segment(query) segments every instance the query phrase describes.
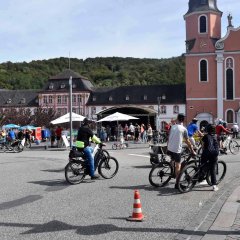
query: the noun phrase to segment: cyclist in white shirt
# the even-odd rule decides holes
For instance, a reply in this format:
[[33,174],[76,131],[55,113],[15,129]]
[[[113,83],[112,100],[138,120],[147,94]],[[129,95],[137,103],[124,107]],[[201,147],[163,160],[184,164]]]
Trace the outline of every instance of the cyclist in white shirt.
[[[185,140],[186,143],[193,154],[196,155],[196,153],[193,148],[190,141],[189,140],[188,133],[187,129],[183,126],[184,118],[185,120],[185,115],[181,113],[179,113],[177,117],[177,124],[173,125],[170,130],[167,149],[168,149],[168,154],[175,163],[175,170],[176,180],[181,169],[181,156],[183,140]],[[176,189],[176,184],[175,187]]]

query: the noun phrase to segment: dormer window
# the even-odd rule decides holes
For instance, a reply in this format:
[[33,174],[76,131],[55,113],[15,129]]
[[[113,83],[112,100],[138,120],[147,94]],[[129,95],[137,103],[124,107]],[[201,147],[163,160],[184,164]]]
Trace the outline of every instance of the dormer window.
[[130,98],[129,95],[126,95],[126,101],[129,101]]
[[9,98],[7,101],[7,104],[11,104],[12,103],[12,99]]
[[53,89],[53,85],[52,82],[49,86],[49,89],[52,90]]
[[144,100],[147,100],[147,95],[144,95],[143,99],[144,97]]
[[23,97],[20,101],[21,104],[25,104],[26,103],[26,99],[24,98]]
[[112,101],[113,100],[112,96],[109,96],[109,101]]
[[65,84],[63,83],[61,83],[60,88],[63,89],[65,88]]

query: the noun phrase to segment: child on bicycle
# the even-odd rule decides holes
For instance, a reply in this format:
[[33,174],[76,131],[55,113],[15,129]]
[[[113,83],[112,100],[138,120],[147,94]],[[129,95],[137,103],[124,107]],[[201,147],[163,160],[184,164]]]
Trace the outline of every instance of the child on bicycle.
[[216,167],[218,159],[219,151],[219,147],[216,135],[216,126],[212,124],[209,124],[206,128],[207,134],[203,136],[202,140],[203,144],[203,151],[201,157],[201,164],[208,163],[203,166],[207,166],[202,169],[202,176],[205,176],[207,171],[210,170],[211,180],[212,185],[213,187],[213,191],[217,191],[218,189],[217,185],[216,184]]

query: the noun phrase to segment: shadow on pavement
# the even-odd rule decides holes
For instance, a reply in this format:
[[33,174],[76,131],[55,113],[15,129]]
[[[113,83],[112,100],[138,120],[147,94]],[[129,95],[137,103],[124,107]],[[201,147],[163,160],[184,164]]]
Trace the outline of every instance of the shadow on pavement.
[[[77,226],[65,223],[57,220],[54,220],[47,223],[41,224],[32,224],[16,223],[0,222],[0,227],[10,227],[31,228],[31,229],[20,234],[33,234],[51,232],[57,232],[69,230],[76,230],[76,233],[80,235],[90,236],[97,235],[105,234],[113,232],[140,232],[159,233],[163,232],[170,233],[179,233],[187,235],[198,236],[204,236],[207,232],[201,231],[195,231],[178,229],[170,228],[157,228],[123,227],[119,227],[115,225],[111,224],[100,224],[85,226]],[[222,236],[220,235],[235,235],[239,233],[239,231],[214,230],[209,230],[207,233],[210,234]]]

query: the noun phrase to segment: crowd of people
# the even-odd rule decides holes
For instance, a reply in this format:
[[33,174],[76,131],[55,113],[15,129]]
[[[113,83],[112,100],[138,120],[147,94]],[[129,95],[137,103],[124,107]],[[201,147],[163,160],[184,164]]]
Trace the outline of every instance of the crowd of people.
[[114,141],[118,139],[124,139],[124,141],[128,141],[131,140],[136,142],[149,143],[152,141],[153,134],[153,130],[151,124],[146,125],[143,123],[139,125],[138,123],[133,124],[131,121],[129,125],[127,123],[123,125],[121,124],[116,125],[111,127],[109,125],[105,126],[107,127],[101,126],[98,136],[99,134],[100,139],[105,142],[110,141]]
[[25,140],[31,142],[33,140],[32,131],[29,129],[2,129],[0,132],[0,140],[3,144],[3,142],[12,143],[16,141],[17,140],[23,140],[25,137]]

